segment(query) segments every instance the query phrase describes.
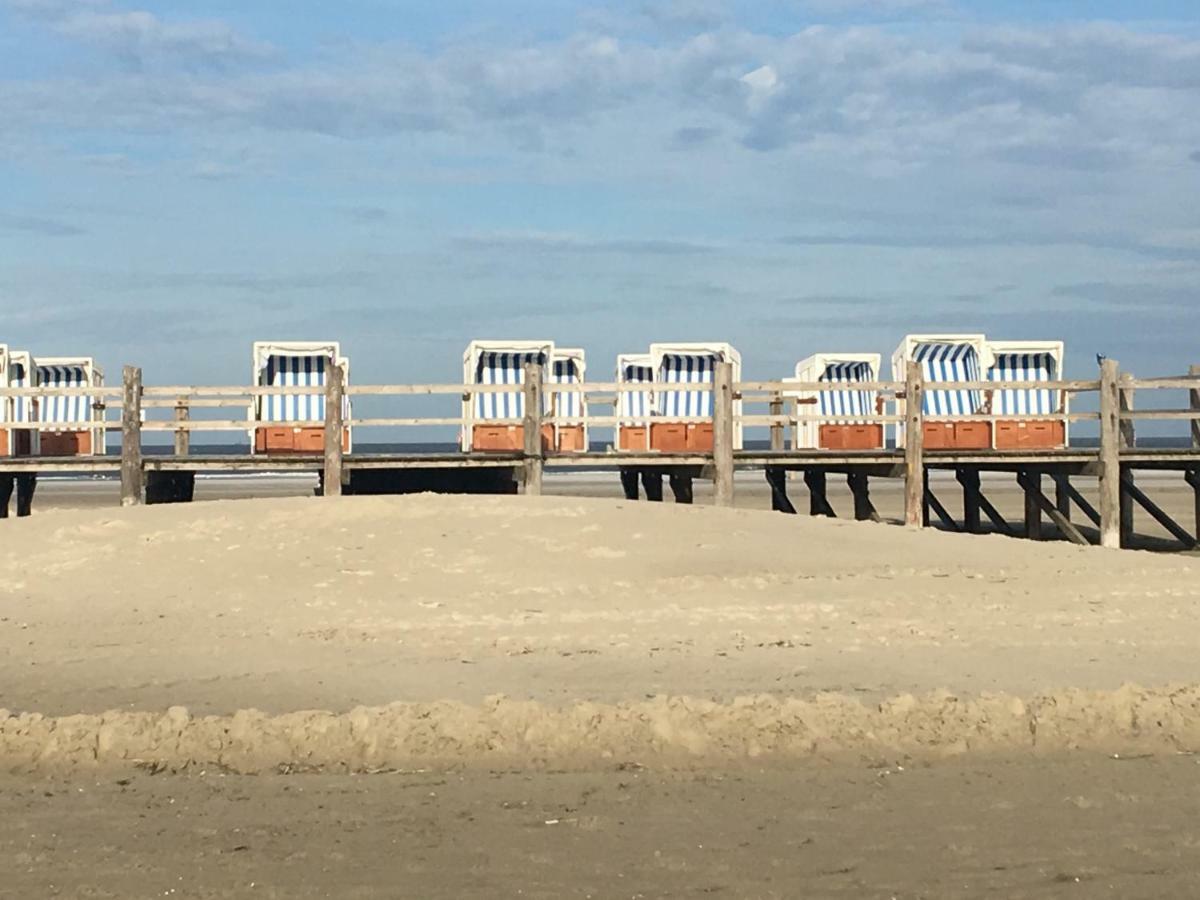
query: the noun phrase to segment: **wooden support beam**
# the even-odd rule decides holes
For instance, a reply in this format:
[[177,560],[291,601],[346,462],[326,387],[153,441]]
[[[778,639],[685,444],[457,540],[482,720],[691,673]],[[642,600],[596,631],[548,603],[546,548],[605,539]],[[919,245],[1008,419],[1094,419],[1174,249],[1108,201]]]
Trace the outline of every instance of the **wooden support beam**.
[[820,516],[836,518],[836,514],[827,497],[827,476],[825,471],[821,469],[805,469],[803,477],[810,494],[810,516]]
[[144,476],[141,441],[141,403],[143,390],[142,371],[139,367],[125,366],[123,370],[121,467],[121,506],[142,505],[144,498]]
[[949,530],[957,532],[963,531],[961,527],[953,518],[945,507],[936,496],[930,488],[926,487],[924,500],[928,507],[930,507],[944,526]]
[[1078,506],[1095,526],[1100,527],[1102,521],[1100,514],[1092,505],[1071,483],[1068,475],[1056,473],[1053,476],[1060,499],[1065,498],[1069,506],[1071,502]]
[[1123,493],[1143,507],[1151,516],[1189,550],[1195,549],[1197,545],[1196,539],[1180,526],[1130,480],[1123,480],[1121,485]]
[[906,427],[905,432],[905,525],[910,528],[919,528],[924,526],[925,482],[923,451],[923,402],[925,387],[920,363],[909,361],[906,369],[905,402]]
[[1090,543],[1074,524],[1066,517],[1056,505],[1052,504],[1042,491],[1040,484],[1040,474],[1032,472],[1023,472],[1018,475],[1018,480],[1025,491],[1027,498],[1031,498],[1051,519],[1065,537],[1073,543],[1086,546]]
[[1042,498],[1041,487],[1041,474],[1033,470],[1025,470],[1018,473],[1018,482],[1024,490],[1024,513],[1025,535],[1027,539],[1038,541],[1042,540],[1042,507],[1038,501]]
[[[174,456],[187,456],[190,451],[190,430],[186,428],[180,428],[175,431],[174,438]],[[179,397],[176,402],[175,411],[175,422],[188,422],[190,418],[190,405],[187,397]]]
[[1118,549],[1121,545],[1121,484],[1119,409],[1119,366],[1116,360],[1104,359],[1101,364],[1100,407],[1100,541],[1102,547]]
[[931,506],[930,502],[931,490],[929,486],[930,478],[930,474],[928,469],[924,467],[922,475],[922,494],[921,515],[923,527],[929,527],[931,523]]
[[343,449],[345,374],[336,359],[332,359],[327,366],[328,373],[325,390],[324,447],[322,491],[324,497],[338,497],[342,496],[344,470]]
[[527,362],[524,367],[523,395],[524,399],[523,434],[523,446],[524,494],[531,496],[539,496],[542,492],[544,457],[542,441],[543,366],[535,362]]
[[980,508],[998,530],[1011,536],[1017,536],[1017,531],[1002,515],[981,491],[979,496]]
[[[1200,449],[1200,388],[1190,390],[1190,408],[1198,413],[1197,418],[1193,419],[1191,423],[1192,444],[1194,448]],[[1193,365],[1189,367],[1189,375],[1200,378],[1200,365]]]
[[694,499],[693,486],[693,478],[691,474],[672,471],[667,476],[676,504],[692,505]]
[[797,511],[787,494],[787,471],[777,467],[768,467],[765,471],[767,481],[771,489],[772,497],[772,510],[789,514],[796,514]]
[[626,500],[635,501],[639,500],[638,483],[638,471],[634,469],[623,468],[619,470],[619,476],[624,496]]
[[847,474],[847,481],[853,497],[854,507],[854,516],[856,521],[869,521],[880,522],[881,518],[870,498],[869,474],[864,471],[853,471]]
[[[1133,412],[1135,403],[1133,385],[1133,375],[1128,373],[1121,373],[1121,388],[1119,396],[1120,410],[1122,414]],[[1134,420],[1122,418],[1120,424],[1121,445],[1123,449],[1132,449],[1136,447],[1136,432]]]
[[713,431],[714,501],[717,506],[732,507],[734,503],[734,432],[733,365],[729,362],[721,362],[716,365],[713,386]]
[[1195,469],[1185,472],[1185,478],[1188,484],[1193,488],[1194,496],[1194,518],[1195,532],[1197,539],[1200,539],[1200,469]]
[[1055,485],[1055,506],[1061,516],[1069,522],[1071,519],[1071,496],[1064,486],[1069,487],[1069,475],[1058,475],[1052,473],[1051,477]]
[[956,472],[956,478],[963,488],[964,531],[975,535],[981,532],[981,497],[980,474],[977,469],[968,469],[958,468]]
[[662,502],[664,497],[663,486],[663,474],[659,471],[651,471],[647,470],[642,472],[641,477],[642,484],[647,500],[651,502]]

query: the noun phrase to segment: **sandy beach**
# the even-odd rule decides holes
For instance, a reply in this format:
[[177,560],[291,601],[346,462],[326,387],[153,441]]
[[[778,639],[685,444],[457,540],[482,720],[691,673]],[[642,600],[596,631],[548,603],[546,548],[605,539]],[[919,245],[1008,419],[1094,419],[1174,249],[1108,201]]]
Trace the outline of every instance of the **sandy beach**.
[[228,500],[127,510],[60,504],[0,525],[0,760],[5,807],[0,853],[15,859],[13,893],[107,896],[459,896],[795,896],[801,884],[811,896],[1066,896],[1081,889],[1107,896],[1172,896],[1194,892],[1195,798],[1190,790],[1200,741],[1200,694],[1194,666],[1200,592],[1195,558],[940,533],[755,511],[574,497],[420,497]]

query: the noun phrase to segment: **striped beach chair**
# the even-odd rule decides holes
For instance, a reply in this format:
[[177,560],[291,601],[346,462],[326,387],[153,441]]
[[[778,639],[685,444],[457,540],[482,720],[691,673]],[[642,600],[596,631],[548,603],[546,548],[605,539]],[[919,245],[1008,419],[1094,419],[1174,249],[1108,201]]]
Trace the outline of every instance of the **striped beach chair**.
[[[620,419],[616,427],[615,445],[618,450],[649,451],[649,430],[654,410],[654,394],[650,392],[618,391],[616,397],[616,414]],[[653,384],[655,380],[655,371],[650,354],[622,354],[617,357],[616,380],[617,384]]]
[[[523,391],[493,393],[468,393],[463,403],[464,427],[462,433],[463,451],[518,451],[524,448],[524,430],[519,421],[526,414]],[[525,382],[524,369],[527,364],[534,363],[545,368],[554,356],[555,349],[552,341],[503,341],[479,340],[470,342],[464,354],[464,385],[519,385]],[[553,426],[544,426],[542,443],[548,448],[553,438]]]
[[[251,432],[252,453],[260,454],[299,453],[322,453],[324,449],[324,428],[326,400],[323,393],[283,393],[256,397],[249,411],[251,421],[256,423]],[[335,362],[343,370],[344,383],[349,384],[349,361],[340,354],[340,346],[337,342],[261,341],[253,344],[253,383],[260,387],[324,387],[328,382],[328,371]],[[348,453],[352,446],[351,428],[348,424],[343,430],[343,448]],[[343,418],[348,421],[351,416],[351,405],[347,397],[343,402]]]
[[[981,390],[955,389],[940,389],[935,386],[941,382],[957,382],[980,381],[991,360],[985,336],[977,334],[960,335],[909,335],[893,355],[893,373],[896,380],[905,380],[907,361],[919,362],[926,385],[923,404],[925,446],[930,449],[989,449],[992,445],[992,429],[987,422],[955,422],[954,418],[987,413],[985,392]],[[898,426],[898,444],[903,444],[903,429]]]
[[[672,390],[671,385],[686,384],[713,384],[716,366],[720,361],[733,363],[735,382],[741,379],[741,357],[731,345],[723,343],[690,343],[685,344],[652,344],[650,348],[651,363],[655,371],[655,380],[659,387],[655,395],[656,420],[651,423],[650,434],[651,449],[669,452],[696,451],[710,451],[713,446],[713,397],[711,391],[690,391]],[[734,447],[740,449],[742,444],[742,429],[739,422],[734,428]],[[740,415],[741,401],[734,400],[735,416]],[[706,419],[710,421],[685,421],[689,419]]]
[[[47,396],[41,398],[36,417],[43,425],[59,425],[63,427],[41,431],[39,453],[44,456],[74,456],[101,455],[106,452],[103,412],[97,398],[82,393],[68,396]],[[103,386],[104,380],[103,372],[90,357],[38,357],[36,361],[36,384],[43,388],[82,388]]]
[[[544,399],[544,414],[559,419],[552,424],[553,447],[560,452],[580,452],[588,450],[588,432],[584,397],[580,392],[565,393],[546,393]],[[584,349],[556,347],[551,354],[549,367],[546,371],[546,380],[550,383],[580,385],[584,383],[586,375],[586,355]]]
[[[998,417],[994,438],[996,449],[1050,449],[1068,446],[1067,395],[1054,390],[1038,388],[1003,388],[992,391],[992,410]],[[1049,382],[1061,379],[1064,351],[1063,342],[989,341],[992,362],[986,380],[994,382]],[[1030,417],[1059,415],[1061,419],[1032,421]]]
[[[797,416],[800,422],[796,438],[797,446],[804,449],[881,449],[884,445],[883,425],[869,420],[879,413],[878,391],[848,387],[842,390],[806,392],[797,392]],[[796,367],[795,380],[806,383],[825,382],[850,385],[877,381],[881,360],[880,354],[820,353],[801,361]]]
[[[0,373],[0,384],[6,383],[12,388],[32,388],[38,385],[38,375],[35,362],[30,352],[13,350],[8,352],[7,375]],[[25,396],[8,398],[7,402],[0,403],[0,421],[16,425],[33,423],[37,421],[40,404],[37,398]],[[39,434],[34,428],[14,428],[7,432],[7,437],[0,436],[0,455],[8,453],[22,456],[35,455],[40,445]]]

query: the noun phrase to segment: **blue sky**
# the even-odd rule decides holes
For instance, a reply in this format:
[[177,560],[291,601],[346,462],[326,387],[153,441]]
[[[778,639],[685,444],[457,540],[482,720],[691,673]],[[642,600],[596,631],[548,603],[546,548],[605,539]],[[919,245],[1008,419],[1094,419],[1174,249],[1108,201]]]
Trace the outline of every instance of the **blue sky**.
[[414,3],[395,0],[272,3],[0,0],[0,342],[46,355],[92,353],[110,369],[138,362],[151,382],[231,383],[248,377],[250,342],[260,338],[341,339],[360,382],[457,378],[463,346],[473,337],[545,338],[588,348],[592,376],[607,377],[616,353],[640,350],[654,340],[729,340],[741,349],[749,377],[788,375],[797,360],[819,350],[890,352],[908,331],[979,330],[998,338],[1067,339],[1070,372],[1088,374],[1099,351],[1146,375],[1178,372],[1200,357],[1200,12],[1194,2],[1083,0],[667,0]]

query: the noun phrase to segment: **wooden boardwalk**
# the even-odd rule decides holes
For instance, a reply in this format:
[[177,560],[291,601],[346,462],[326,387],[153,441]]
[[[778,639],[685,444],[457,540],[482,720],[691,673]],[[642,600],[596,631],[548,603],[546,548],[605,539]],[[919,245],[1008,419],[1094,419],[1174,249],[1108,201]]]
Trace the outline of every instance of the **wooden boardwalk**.
[[[0,502],[38,473],[120,473],[125,505],[191,499],[191,479],[200,472],[319,472],[328,497],[369,484],[368,493],[425,489],[462,477],[464,490],[540,492],[543,472],[591,470],[619,472],[628,497],[636,498],[639,479],[651,499],[661,498],[661,478],[667,477],[678,500],[690,503],[692,479],[712,479],[716,504],[733,504],[735,471],[761,471],[772,488],[772,506],[782,512],[797,512],[788,494],[788,472],[801,472],[809,494],[809,514],[833,515],[825,490],[829,476],[847,477],[858,519],[878,518],[869,497],[871,478],[902,478],[906,484],[905,523],[978,532],[985,517],[1000,531],[1039,538],[1047,518],[1067,540],[1089,542],[1071,518],[1080,513],[1096,527],[1103,546],[1125,546],[1131,536],[1134,504],[1142,507],[1185,548],[1194,549],[1200,536],[1200,367],[1183,377],[1137,380],[1120,373],[1115,361],[1105,360],[1098,381],[937,383],[936,389],[984,391],[1031,389],[1059,391],[1065,396],[1098,395],[1098,411],[1022,417],[1028,421],[1099,422],[1099,447],[1019,450],[946,450],[924,448],[923,377],[914,363],[903,382],[854,383],[734,382],[729,364],[719,365],[712,385],[671,385],[672,390],[713,392],[712,452],[547,452],[539,440],[543,425],[574,424],[603,427],[630,423],[629,417],[590,414],[589,406],[613,407],[617,392],[652,391],[662,386],[619,384],[543,384],[540,368],[530,365],[519,385],[401,385],[343,386],[337,366],[324,388],[209,387],[143,387],[139,368],[126,367],[121,388],[0,389],[0,402],[14,396],[87,395],[98,410],[102,428],[118,427],[108,414],[120,412],[121,453],[113,456],[47,457],[0,456]],[[455,395],[465,400],[478,393],[521,392],[525,399],[526,417],[501,423],[524,427],[525,449],[507,452],[346,453],[337,437],[347,425],[355,428],[464,426],[465,417],[343,418],[344,398]],[[259,397],[284,394],[325,394],[325,452],[312,454],[202,455],[189,452],[192,432],[246,432],[260,423],[253,420],[193,418],[199,410],[248,407]],[[874,424],[904,427],[904,447],[845,451],[797,448],[789,438],[800,422],[845,420],[798,409],[801,392],[876,390],[894,409],[862,418]],[[1196,519],[1187,529],[1167,515],[1135,483],[1137,470],[1179,471],[1196,496]],[[1012,473],[1025,493],[1025,517],[1019,527],[1004,521],[981,490],[981,473]],[[1133,428],[1137,420],[1190,422],[1193,446],[1174,449],[1137,447]],[[957,518],[929,486],[930,471],[953,471],[962,489],[962,516]],[[1186,391],[1187,408],[1135,410],[1136,391]],[[582,393],[584,415],[575,419],[543,414],[545,394]],[[770,450],[735,450],[735,428],[765,427],[770,433]],[[176,441],[171,455],[144,455],[143,434],[155,431],[173,432]],[[1099,500],[1095,506],[1070,483],[1077,476],[1099,478]],[[937,418],[993,424],[1005,417],[990,413]],[[36,430],[96,427],[96,422],[32,426]],[[768,406],[766,413],[745,413],[744,406]]]

